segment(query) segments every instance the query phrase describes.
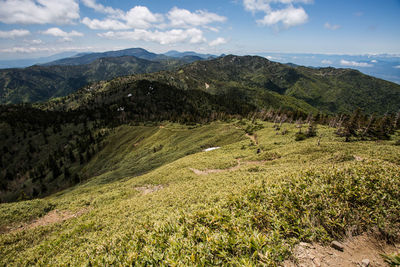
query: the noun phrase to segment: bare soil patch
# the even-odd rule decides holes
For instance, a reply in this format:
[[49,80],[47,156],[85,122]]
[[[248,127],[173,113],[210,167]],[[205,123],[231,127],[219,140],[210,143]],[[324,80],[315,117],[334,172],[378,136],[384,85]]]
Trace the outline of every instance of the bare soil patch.
[[146,186],[136,187],[135,186],[135,190],[136,190],[144,194],[144,195],[158,191],[164,188],[166,186],[162,185],[144,185]]
[[247,165],[260,165],[266,162],[266,160],[258,161],[250,161],[242,162],[240,158],[238,159],[237,160],[237,165],[234,166],[226,169],[209,169],[201,170],[192,168],[188,168],[196,174],[199,175],[207,175],[211,173],[215,173],[224,172],[229,171],[227,172],[235,171],[241,168],[242,166]]
[[251,135],[247,133],[246,132],[246,137],[250,138],[253,143],[257,145],[258,145],[258,141],[256,135]]
[[11,227],[3,226],[1,230],[0,228],[0,233],[4,233],[16,231],[20,231],[24,230],[31,229],[41,226],[45,226],[51,224],[57,223],[65,221],[69,219],[78,217],[88,211],[88,209],[82,209],[77,212],[73,213],[73,212],[67,210],[61,211],[57,210],[53,210],[48,213],[45,215],[28,223],[24,223],[16,226],[9,226]]
[[394,245],[390,245],[383,241],[378,240],[377,238],[370,234],[365,234],[358,236],[349,238],[341,243],[343,246],[343,252],[332,247],[328,247],[317,244],[311,244],[302,242],[294,248],[292,259],[283,262],[283,267],[308,267],[343,266],[341,267],[369,266],[373,267],[378,266],[389,266],[382,257],[381,254],[391,254],[397,251],[400,247]]

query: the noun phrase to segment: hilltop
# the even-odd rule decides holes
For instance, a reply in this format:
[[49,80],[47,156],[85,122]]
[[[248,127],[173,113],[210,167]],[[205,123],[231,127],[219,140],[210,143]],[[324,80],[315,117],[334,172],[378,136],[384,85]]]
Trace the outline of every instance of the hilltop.
[[[45,101],[51,98],[68,95],[93,82],[129,75],[131,77],[114,80],[122,84],[126,81],[145,79],[162,83],[184,90],[201,90],[214,95],[229,95],[241,98],[259,108],[282,108],[299,109],[305,112],[322,112],[331,114],[340,113],[350,113],[359,107],[367,114],[375,113],[380,115],[397,112],[400,108],[400,85],[369,76],[353,69],[314,68],[276,63],[262,57],[254,56],[240,56],[230,55],[212,59],[204,60],[200,57],[186,55],[178,59],[152,53],[142,49],[131,49],[97,54],[93,53],[58,61],[62,65],[42,66],[35,66],[23,69],[0,70],[0,88],[1,102],[6,103],[29,102]],[[123,54],[129,54],[129,56],[115,57]],[[140,56],[147,59],[138,58],[131,55]],[[92,62],[83,66],[78,64]],[[96,58],[101,55],[110,57]]]
[[0,70],[0,103],[12,103],[41,102],[53,98],[67,95],[90,83],[103,80],[108,80],[117,77],[141,73],[146,73],[175,68],[187,63],[180,59],[171,59],[159,61],[151,61],[131,56],[122,56],[120,57],[111,57],[95,59],[88,64],[78,65],[68,65],[34,66],[23,69],[8,69]]
[[[255,56],[239,56],[230,55],[223,57],[202,61],[197,61],[179,68],[173,71],[163,71],[154,73],[117,78],[109,83],[101,83],[94,87],[103,92],[109,90],[118,90],[118,88],[125,88],[133,81],[144,79],[161,83],[183,90],[200,90],[213,95],[228,95],[252,104],[260,109],[281,108],[315,113],[320,112],[331,114],[344,113],[352,113],[355,109],[360,108],[367,114],[376,113],[380,115],[397,112],[400,108],[400,85],[365,75],[358,71],[349,69],[321,68],[317,69],[298,66],[290,66],[270,61],[264,58]],[[70,97],[79,101],[85,100],[88,95],[96,96],[96,91],[92,91],[84,97]],[[77,95],[83,95],[81,90]]]

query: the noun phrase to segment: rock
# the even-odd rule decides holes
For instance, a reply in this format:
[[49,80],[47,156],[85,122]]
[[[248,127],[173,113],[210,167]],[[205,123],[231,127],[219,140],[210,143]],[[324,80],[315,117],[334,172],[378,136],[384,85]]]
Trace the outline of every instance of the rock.
[[315,265],[315,266],[320,267],[321,265],[321,263],[319,259],[318,258],[314,258],[313,261]]
[[366,267],[368,267],[370,264],[370,260],[368,259],[363,259],[361,263],[361,266]]
[[314,248],[312,245],[312,244],[304,242],[300,242],[299,245],[306,248]]
[[337,241],[332,241],[331,246],[331,247],[335,249],[343,252],[344,250],[344,246],[340,243]]

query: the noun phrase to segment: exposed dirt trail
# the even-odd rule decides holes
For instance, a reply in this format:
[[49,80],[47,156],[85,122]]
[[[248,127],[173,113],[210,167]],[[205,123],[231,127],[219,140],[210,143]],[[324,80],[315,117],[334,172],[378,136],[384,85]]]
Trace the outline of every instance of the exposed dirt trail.
[[235,171],[241,168],[242,166],[247,165],[260,165],[266,162],[266,160],[260,161],[250,161],[242,162],[240,158],[238,159],[237,160],[237,165],[234,166],[229,168],[223,169],[209,169],[201,170],[192,168],[188,168],[196,174],[199,175],[206,175],[212,173],[228,172]]
[[135,191],[136,190],[143,193],[144,195],[158,191],[164,188],[166,186],[162,185],[146,185],[139,187],[135,187]]
[[246,132],[246,137],[247,137],[256,145],[258,145],[258,140],[256,135],[251,135],[247,133]]
[[399,247],[393,245],[389,245],[379,240],[372,235],[364,234],[359,236],[353,237],[346,240],[342,243],[344,249],[342,252],[331,247],[325,247],[318,244],[301,243],[294,248],[292,260],[286,260],[283,264],[284,267],[298,267],[303,266],[318,267],[320,266],[335,267],[339,266],[344,267],[357,267],[368,266],[372,267],[381,266],[389,266],[384,260],[380,254],[390,254],[398,251]]
[[78,217],[83,214],[89,211],[87,210],[89,209],[82,209],[77,212],[73,213],[70,211],[65,211],[53,210],[48,213],[45,215],[28,223],[25,223],[18,226],[15,226],[5,227],[2,232],[3,233],[32,229],[40,226],[44,226],[65,221],[69,219]]

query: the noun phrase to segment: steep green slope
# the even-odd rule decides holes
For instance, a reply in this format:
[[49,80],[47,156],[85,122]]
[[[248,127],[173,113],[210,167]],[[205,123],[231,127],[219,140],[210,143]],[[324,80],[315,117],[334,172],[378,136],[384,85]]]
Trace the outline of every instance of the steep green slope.
[[150,61],[130,56],[112,57],[98,59],[86,65],[67,66],[34,66],[23,69],[10,69],[0,70],[0,103],[9,103],[30,102],[45,101],[51,98],[67,95],[92,82],[103,80],[108,80],[116,77],[141,73],[146,73],[169,69],[173,69],[186,63],[184,60],[171,59],[160,61]]
[[90,82],[109,79],[130,74],[156,72],[143,75],[135,75],[128,78],[123,78],[115,81],[121,84],[135,80],[145,79],[170,85],[182,90],[201,90],[214,95],[226,95],[243,100],[261,109],[270,108],[299,109],[305,112],[317,112],[317,110],[328,113],[350,113],[358,108],[362,108],[364,112],[369,114],[376,113],[381,115],[396,112],[400,109],[400,85],[368,76],[354,70],[327,68],[315,69],[296,66],[290,66],[270,61],[262,57],[246,56],[242,57],[231,55],[205,61],[197,61],[178,70],[157,72],[156,71],[175,68],[195,59],[189,59],[185,61],[173,60],[157,62],[149,61],[128,57],[99,59],[88,65],[68,66],[55,66],[48,68],[35,66],[24,70],[10,70],[0,71],[0,102],[39,101],[71,93]]
[[[400,85],[365,75],[356,70],[327,68],[316,69],[303,67],[294,67],[270,61],[262,57],[246,56],[242,57],[231,55],[212,60],[195,62],[174,73],[158,73],[151,76],[158,80],[162,80],[183,89],[194,88],[206,91],[215,94],[220,94],[229,91],[237,91],[246,96],[258,100],[260,92],[276,92],[281,95],[293,97],[306,102],[315,108],[325,112],[336,113],[341,112],[350,113],[359,107],[369,114],[374,113],[383,114],[387,112],[397,112],[400,108]],[[255,89],[256,93],[247,90],[248,88]]]
[[[288,130],[289,134],[277,135],[271,123],[259,122],[264,128],[256,132],[258,145],[245,136],[240,129],[244,123],[219,123],[192,129],[176,124],[167,124],[164,128],[152,129],[158,135],[143,140],[133,147],[136,137],[143,129],[133,126],[118,128],[108,137],[110,152],[105,150],[102,158],[93,158],[89,164],[92,168],[105,166],[101,174],[92,178],[89,182],[47,198],[0,205],[0,263],[8,265],[152,265],[265,265],[276,266],[289,257],[294,246],[301,241],[327,243],[332,240],[344,237],[350,228],[354,235],[377,228],[382,236],[394,242],[400,241],[400,206],[399,147],[391,145],[393,141],[344,143],[333,134],[334,129],[320,126],[318,131],[322,136],[319,147],[315,137],[299,142],[294,142],[295,125],[283,124],[281,128]],[[103,164],[118,155],[122,155],[117,162],[124,162],[125,168],[136,164],[143,166],[158,159],[157,154],[142,162],[126,160],[135,156],[134,150],[144,148],[151,150],[153,141],[168,144],[171,133],[183,132],[182,141],[190,135],[190,141],[181,143],[185,148],[193,143],[223,146],[217,150],[197,153],[185,156],[142,175],[130,177],[113,183],[101,184],[105,177],[119,176],[121,168]],[[223,137],[225,143],[208,142],[206,135]],[[263,151],[259,154],[255,153],[259,147]]]
[[[175,103],[172,108],[176,109],[177,114],[182,114],[180,110],[182,106],[190,105],[201,111],[205,109],[201,106],[205,103],[212,103],[212,108],[206,108],[207,112],[211,111],[242,114],[246,114],[250,111],[265,110],[270,108],[296,111],[300,111],[304,113],[318,113],[318,110],[305,102],[290,96],[281,95],[275,92],[270,91],[254,87],[255,88],[248,87],[233,83],[220,83],[220,91],[209,90],[196,85],[195,83],[202,83],[203,80],[191,78],[184,78],[181,71],[177,72],[160,72],[152,74],[135,75],[117,78],[106,82],[100,82],[87,86],[68,96],[58,99],[53,99],[47,103],[38,106],[47,109],[53,109],[57,110],[64,109],[77,109],[81,107],[89,108],[96,107],[113,102],[117,102],[124,107],[132,102],[138,102],[138,96],[132,93],[140,85],[142,93],[147,95],[146,102],[151,102],[152,110],[159,110],[164,101],[163,98],[168,97],[169,101],[182,101],[179,103]],[[149,87],[153,87],[157,85],[158,90],[154,91]],[[147,109],[144,104],[137,103]],[[209,100],[204,99],[206,95]]]
[[[219,118],[228,119],[233,116],[247,115],[250,111],[255,111],[255,107],[232,97],[211,95],[203,91],[193,90],[183,91],[167,85],[143,80],[138,80],[123,85],[113,82],[104,82],[108,86],[106,91],[98,91],[94,89],[86,88],[69,98],[36,105],[43,109],[34,108],[29,105],[0,105],[0,148],[2,152],[0,156],[0,202],[6,202],[47,195],[85,180],[102,169],[98,166],[93,169],[83,169],[86,163],[105,146],[104,138],[109,134],[112,128],[122,125],[136,125],[143,124],[158,125],[166,120],[191,124],[211,122]],[[175,159],[168,150],[162,150],[161,154],[166,153],[161,161],[153,161],[143,168],[130,167],[122,170],[132,176],[134,170],[140,173],[148,170],[168,160]],[[187,148],[181,147],[174,142],[174,134],[169,132],[171,144],[176,145],[175,149],[179,148],[176,154],[182,156],[193,151],[192,146]],[[145,137],[154,133],[143,128],[141,134]],[[142,151],[137,156],[137,160],[141,160],[148,151]],[[163,147],[152,147],[155,151],[159,151]],[[189,141],[191,136],[185,136]],[[115,158],[108,162],[115,162]],[[162,146],[171,146],[163,143]],[[97,94],[91,94],[93,90]],[[138,138],[142,135],[138,132]]]

